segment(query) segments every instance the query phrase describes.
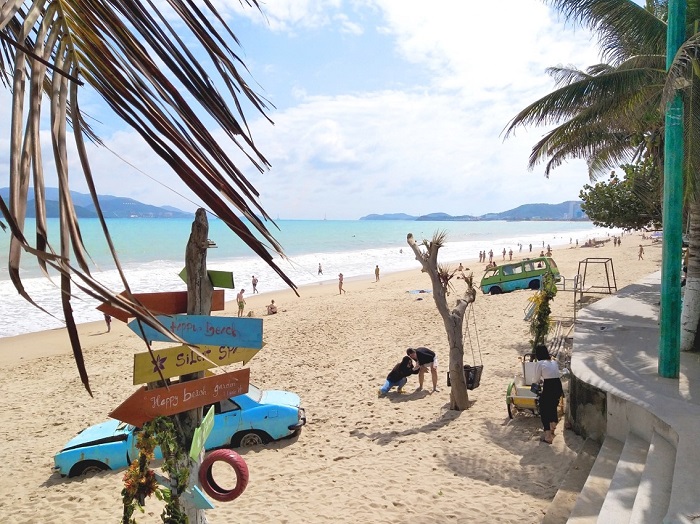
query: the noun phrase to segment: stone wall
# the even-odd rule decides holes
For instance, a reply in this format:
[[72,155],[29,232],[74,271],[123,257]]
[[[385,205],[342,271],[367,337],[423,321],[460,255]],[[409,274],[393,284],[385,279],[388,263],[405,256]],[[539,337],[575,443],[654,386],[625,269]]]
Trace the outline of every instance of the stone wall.
[[585,438],[589,438],[602,443],[606,433],[607,422],[607,405],[605,392],[580,380],[573,373],[570,377],[567,420],[575,432]]

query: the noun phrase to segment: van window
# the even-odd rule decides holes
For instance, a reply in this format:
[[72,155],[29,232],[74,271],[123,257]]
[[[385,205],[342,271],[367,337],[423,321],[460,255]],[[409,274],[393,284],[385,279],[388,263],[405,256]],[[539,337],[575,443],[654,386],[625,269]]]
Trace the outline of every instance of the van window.
[[487,270],[483,277],[483,278],[487,278],[492,277],[498,274],[498,268],[494,269]]
[[524,262],[523,265],[526,272],[534,271],[535,268],[533,262]]
[[503,266],[503,275],[507,276],[510,275],[514,275],[521,274],[522,272],[522,268],[521,264],[514,264],[512,265],[507,265]]

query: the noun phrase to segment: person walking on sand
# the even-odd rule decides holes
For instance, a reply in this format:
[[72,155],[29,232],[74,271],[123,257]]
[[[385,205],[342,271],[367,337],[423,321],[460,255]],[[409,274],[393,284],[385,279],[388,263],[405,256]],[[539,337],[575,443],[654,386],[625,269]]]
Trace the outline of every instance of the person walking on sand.
[[426,369],[430,369],[431,371],[433,387],[433,392],[438,392],[437,384],[438,376],[437,369],[438,363],[436,354],[431,350],[425,347],[420,347],[416,348],[407,348],[407,355],[420,366],[419,377],[419,384],[418,391],[423,390],[423,382]]
[[318,275],[323,275],[322,267],[321,263],[319,263],[318,268]]
[[513,252],[512,249],[509,249],[508,256],[509,254],[509,260],[512,261]]
[[644,250],[644,249],[641,243],[639,246],[638,259],[639,260],[643,260]]
[[253,294],[258,293],[260,292],[257,289],[258,280],[253,274],[252,278],[252,282]]
[[105,313],[104,315],[104,319],[106,324],[108,334],[111,330],[111,317],[109,314]]
[[375,282],[377,282],[379,281],[379,277],[380,271],[378,264],[377,266],[376,264],[374,272],[375,274]]
[[491,250],[489,250],[489,262],[490,264],[493,260],[493,251]]
[[543,345],[535,346],[535,355],[537,359],[535,370],[534,382],[539,384],[542,379],[543,384],[539,399],[539,410],[544,432],[541,441],[551,444],[553,440],[558,420],[558,415],[557,411],[559,400],[563,395],[563,390],[560,375],[559,366],[556,361],[551,360],[547,347]]
[[529,252],[532,252],[532,243],[530,243],[529,246]]
[[243,317],[244,308],[246,303],[243,296],[245,292],[245,289],[241,289],[239,293],[237,294],[236,299],[238,307],[238,317]]
[[342,294],[347,292],[343,289],[343,278],[344,278],[342,273],[339,273],[338,277],[339,281],[339,294]]
[[505,261],[506,256],[507,252],[505,248],[503,248],[502,255],[502,259]]

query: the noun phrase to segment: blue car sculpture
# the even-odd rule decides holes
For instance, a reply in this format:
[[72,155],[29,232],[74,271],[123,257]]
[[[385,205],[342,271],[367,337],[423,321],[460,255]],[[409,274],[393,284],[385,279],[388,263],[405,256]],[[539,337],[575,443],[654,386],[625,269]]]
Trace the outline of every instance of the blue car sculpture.
[[[228,446],[239,447],[250,447],[297,435],[306,422],[305,410],[300,407],[300,396],[287,391],[261,390],[251,384],[247,393],[213,404],[215,411],[213,428],[205,443],[205,450]],[[124,468],[137,458],[136,438],[139,428],[114,419],[86,428],[72,439],[54,457],[54,470],[65,476],[74,477],[90,472]],[[162,458],[158,447],[155,452],[156,458]],[[205,406],[205,413],[210,407]]]

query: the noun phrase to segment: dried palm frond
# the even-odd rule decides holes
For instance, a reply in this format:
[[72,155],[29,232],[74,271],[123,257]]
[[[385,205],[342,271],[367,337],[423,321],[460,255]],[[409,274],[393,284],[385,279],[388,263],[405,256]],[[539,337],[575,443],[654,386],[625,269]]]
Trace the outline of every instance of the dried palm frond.
[[[79,82],[87,82],[122,120],[131,126],[209,208],[295,291],[296,286],[273,261],[273,254],[285,255],[265,224],[273,222],[258,201],[259,194],[209,131],[199,114],[206,113],[260,172],[270,165],[254,144],[242,110],[243,100],[261,112],[267,110],[267,102],[252,91],[239,71],[246,68],[222,35],[238,41],[209,0],[200,4],[186,0],[167,0],[168,15],[151,0],[47,0],[35,1],[7,0],[0,5],[0,71],[11,73],[2,80],[12,89],[13,101],[11,125],[10,192],[8,205],[0,201],[1,211],[12,232],[8,264],[10,277],[19,293],[33,304],[20,278],[20,261],[23,250],[36,257],[45,274],[48,266],[60,272],[63,312],[78,368],[86,390],[90,389],[70,303],[73,284],[91,296],[123,308],[154,327],[157,321],[134,302],[101,210],[84,140],[97,140],[79,111]],[[69,173],[67,144],[70,126],[84,177],[128,298],[118,297],[90,276],[90,264],[70,193],[70,185],[75,173]],[[48,96],[53,156],[58,175],[60,219],[60,246],[48,244],[42,156],[39,138],[43,96]],[[35,246],[26,241],[25,224],[30,183],[34,187],[36,220]],[[212,63],[214,79],[190,50],[193,40]],[[263,239],[259,240],[235,212],[242,214]],[[259,7],[256,0],[241,0],[249,6]],[[170,22],[174,16],[179,20],[176,28]],[[209,22],[216,19],[220,32]],[[216,87],[225,86],[225,97]]]

